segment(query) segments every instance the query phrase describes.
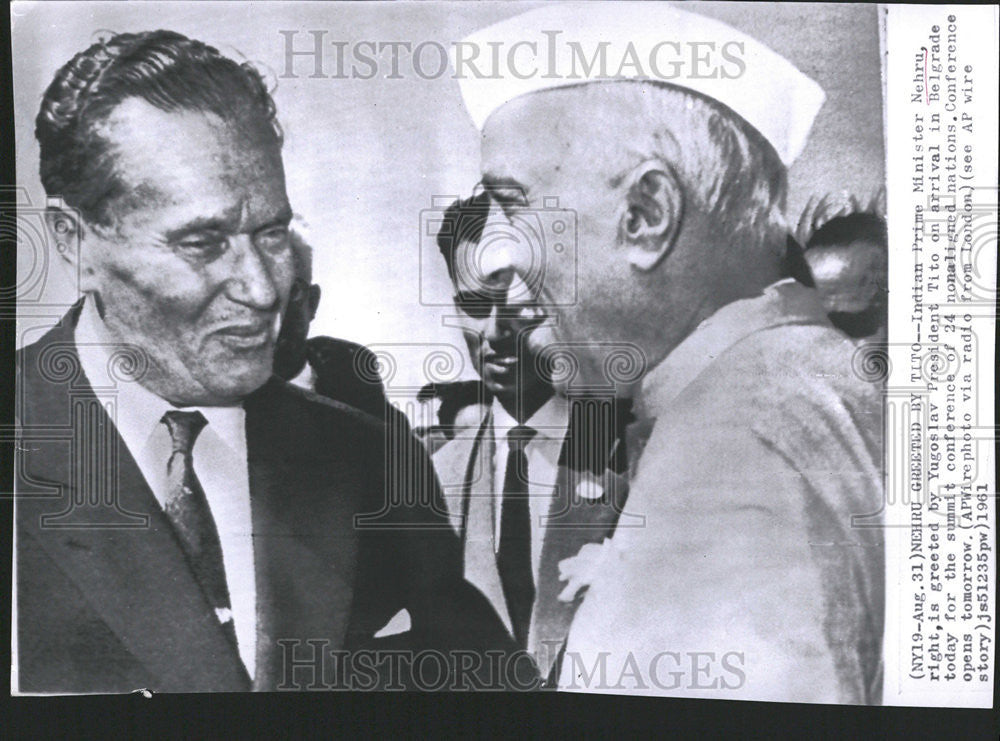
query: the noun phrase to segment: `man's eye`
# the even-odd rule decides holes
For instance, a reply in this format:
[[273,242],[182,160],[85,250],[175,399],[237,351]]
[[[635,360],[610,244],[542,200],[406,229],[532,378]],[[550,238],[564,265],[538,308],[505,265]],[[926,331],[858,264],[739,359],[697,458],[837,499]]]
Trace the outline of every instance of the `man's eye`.
[[494,187],[489,190],[489,195],[502,209],[506,210],[512,208],[521,208],[528,207],[530,204],[526,193],[523,189],[515,187]]
[[287,227],[281,226],[279,227],[272,227],[261,231],[255,237],[256,244],[262,249],[272,251],[276,251],[282,249],[287,244],[289,236],[289,232]]
[[220,237],[199,237],[186,239],[179,243],[180,247],[185,250],[190,252],[207,254],[220,252],[224,250],[226,243],[225,239]]
[[487,298],[480,294],[471,292],[459,292],[455,297],[456,306],[464,313],[470,317],[476,319],[485,319],[489,317],[492,311],[493,305]]

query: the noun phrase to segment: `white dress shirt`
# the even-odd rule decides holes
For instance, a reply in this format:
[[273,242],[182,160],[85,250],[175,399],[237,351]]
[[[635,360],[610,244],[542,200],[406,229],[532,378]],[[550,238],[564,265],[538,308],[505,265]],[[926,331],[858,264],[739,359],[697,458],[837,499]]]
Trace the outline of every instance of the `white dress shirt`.
[[[524,448],[528,464],[528,480],[529,506],[531,518],[531,554],[533,574],[537,584],[546,521],[554,492],[558,473],[558,463],[567,432],[569,420],[569,406],[566,398],[554,395],[523,424],[537,431]],[[494,464],[494,548],[499,549],[504,484],[509,446],[506,434],[519,423],[494,399],[492,410],[493,429],[496,442]]]
[[[256,592],[245,422],[245,410],[240,406],[228,407],[185,407],[183,411],[200,411],[209,422],[197,437],[192,453],[194,469],[205,493],[219,536],[239,653],[250,677],[255,676],[256,634]],[[110,340],[92,299],[88,298],[84,303],[75,332],[75,341],[83,371],[93,388],[118,388],[117,403],[112,413],[114,422],[120,435],[161,507],[167,495],[167,464],[173,449],[169,432],[161,420],[164,412],[177,408],[134,381],[123,381],[109,376],[109,361],[115,342]]]
[[306,362],[302,370],[294,378],[289,381],[292,385],[311,391],[315,391],[316,376],[309,362]]

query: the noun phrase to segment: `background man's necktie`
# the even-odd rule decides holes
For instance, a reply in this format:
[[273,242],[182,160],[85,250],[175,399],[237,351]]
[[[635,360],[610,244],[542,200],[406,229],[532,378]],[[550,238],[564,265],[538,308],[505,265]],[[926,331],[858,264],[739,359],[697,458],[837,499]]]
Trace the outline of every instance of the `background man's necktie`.
[[525,447],[537,432],[534,428],[519,426],[510,430],[507,435],[509,450],[506,467],[501,514],[500,543],[497,555],[497,564],[505,599],[511,619],[515,640],[521,648],[526,648],[535,590],[531,556],[531,521],[528,484],[528,467]]
[[208,422],[200,412],[185,412],[172,410],[165,413],[161,420],[168,428],[172,441],[172,452],[167,464],[168,489],[164,508],[172,524],[197,580],[234,647],[237,643],[219,535],[203,489],[194,471],[192,453],[195,440]]

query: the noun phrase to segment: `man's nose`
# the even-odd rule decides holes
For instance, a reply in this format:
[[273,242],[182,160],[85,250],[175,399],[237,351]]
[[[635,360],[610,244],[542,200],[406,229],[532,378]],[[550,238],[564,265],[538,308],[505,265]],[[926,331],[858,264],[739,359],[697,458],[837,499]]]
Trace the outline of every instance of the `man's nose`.
[[511,332],[510,323],[504,315],[504,309],[494,304],[490,314],[486,321],[483,333],[484,339],[491,345],[495,345],[508,336]]
[[530,286],[521,272],[517,271],[511,271],[506,286],[504,301],[507,316],[521,323],[536,320],[540,321],[544,318],[537,293],[537,287]]
[[252,308],[262,310],[270,310],[276,308],[279,300],[279,291],[275,279],[275,268],[274,261],[264,256],[249,235],[241,234],[232,237],[230,252],[233,257],[231,265],[231,272],[227,287],[227,293],[232,300]]
[[520,275],[513,271],[501,272],[502,280],[495,284],[497,295],[484,329],[484,337],[492,344],[540,323],[545,320],[545,313],[535,300],[529,288]]

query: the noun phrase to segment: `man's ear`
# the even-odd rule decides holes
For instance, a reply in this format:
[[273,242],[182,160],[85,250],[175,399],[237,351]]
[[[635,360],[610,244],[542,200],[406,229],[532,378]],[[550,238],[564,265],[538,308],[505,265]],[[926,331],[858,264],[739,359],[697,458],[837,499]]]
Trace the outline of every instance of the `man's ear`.
[[627,258],[632,266],[642,271],[653,270],[669,253],[675,244],[682,220],[683,198],[679,182],[670,167],[660,160],[647,160],[634,169],[627,178],[626,207],[620,223],[620,234],[627,250]]
[[308,287],[308,297],[309,317],[310,321],[314,320],[316,315],[321,296],[321,287],[317,284],[313,284]]
[[94,270],[83,257],[83,243],[87,235],[86,229],[78,212],[62,204],[49,203],[45,211],[45,221],[51,239],[57,253],[79,278],[81,292],[86,292],[93,289]]

